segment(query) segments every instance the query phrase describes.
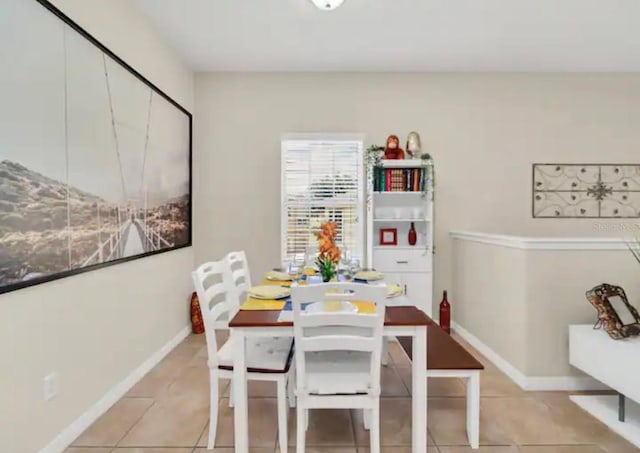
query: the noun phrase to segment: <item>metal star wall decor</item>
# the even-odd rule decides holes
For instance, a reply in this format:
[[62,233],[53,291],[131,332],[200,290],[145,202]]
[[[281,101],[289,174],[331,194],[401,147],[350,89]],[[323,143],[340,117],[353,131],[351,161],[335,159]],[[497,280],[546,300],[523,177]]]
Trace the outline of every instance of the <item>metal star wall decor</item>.
[[533,218],[640,218],[640,164],[533,164],[532,212]]

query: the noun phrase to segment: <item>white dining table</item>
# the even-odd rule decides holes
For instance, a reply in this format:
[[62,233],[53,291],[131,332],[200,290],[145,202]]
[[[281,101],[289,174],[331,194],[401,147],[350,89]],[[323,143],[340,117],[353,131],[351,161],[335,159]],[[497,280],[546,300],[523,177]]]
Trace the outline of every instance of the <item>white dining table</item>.
[[[412,383],[412,453],[427,453],[427,368],[426,364],[427,344],[427,327],[432,321],[419,309],[410,303],[404,295],[388,300],[385,319],[384,336],[393,337],[400,336],[413,337]],[[246,338],[251,337],[293,337],[293,323],[279,321],[280,310],[239,310],[229,323],[234,351],[233,383],[235,448],[235,453],[249,453],[248,403],[246,368]],[[380,417],[384,417],[383,411]]]

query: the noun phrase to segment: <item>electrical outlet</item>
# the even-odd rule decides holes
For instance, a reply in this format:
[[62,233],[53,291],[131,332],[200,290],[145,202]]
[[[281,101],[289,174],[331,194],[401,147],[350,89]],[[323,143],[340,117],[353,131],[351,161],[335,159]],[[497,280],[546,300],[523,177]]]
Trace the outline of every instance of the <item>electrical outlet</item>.
[[59,391],[58,382],[58,377],[57,373],[50,373],[44,377],[43,393],[45,401],[49,401],[57,395]]

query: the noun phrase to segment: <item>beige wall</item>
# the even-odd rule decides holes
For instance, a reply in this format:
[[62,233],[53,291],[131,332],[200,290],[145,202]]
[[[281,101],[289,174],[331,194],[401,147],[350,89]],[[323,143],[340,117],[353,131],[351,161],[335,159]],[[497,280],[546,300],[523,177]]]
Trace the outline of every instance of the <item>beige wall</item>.
[[[594,235],[617,234],[621,223],[531,218],[531,163],[536,162],[637,162],[640,145],[640,75],[412,74],[202,74],[196,76],[195,139],[195,233],[197,261],[220,257],[230,249],[246,248],[256,277],[279,261],[280,207],[280,134],[288,132],[365,132],[368,143],[383,144],[388,133],[398,134],[403,142],[410,130],[420,131],[425,149],[434,156],[436,167],[436,213],[435,300],[439,300],[442,289],[450,288],[451,247],[447,232],[456,229],[525,235]],[[597,228],[600,223],[611,228]]]
[[625,288],[631,302],[637,306],[640,299],[639,268],[628,250],[540,250],[515,248],[499,245],[455,239],[453,243],[453,296],[456,301],[452,315],[455,321],[517,370],[526,378],[584,376],[569,365],[568,328],[569,324],[594,324],[597,314],[585,297],[585,292],[598,284],[607,283],[619,285]]
[[527,314],[528,302],[526,297],[527,281],[527,263],[525,251],[519,249],[495,246],[479,243],[454,240],[452,246],[452,259],[453,265],[451,298],[456,301],[452,308],[452,320],[475,336],[518,370],[525,372],[527,365]]
[[546,251],[530,250],[527,254],[527,265],[528,269],[526,295],[528,309],[527,316],[527,375],[538,376],[564,376],[582,374],[569,365],[568,324],[593,324],[597,318],[596,312],[588,302],[585,296],[586,291],[603,282],[623,286],[631,302],[635,307],[640,307],[640,267],[627,250],[580,250]]
[[[99,270],[6,294],[0,296],[0,439],[0,452],[29,453],[37,452],[133,370],[188,325],[187,303],[191,288],[189,273],[193,265],[193,250],[188,248]],[[193,104],[193,75],[160,40],[145,18],[133,9],[132,2],[127,0],[58,0],[54,3],[113,51],[191,111]],[[59,374],[60,395],[48,402],[43,401],[43,377],[52,371]]]

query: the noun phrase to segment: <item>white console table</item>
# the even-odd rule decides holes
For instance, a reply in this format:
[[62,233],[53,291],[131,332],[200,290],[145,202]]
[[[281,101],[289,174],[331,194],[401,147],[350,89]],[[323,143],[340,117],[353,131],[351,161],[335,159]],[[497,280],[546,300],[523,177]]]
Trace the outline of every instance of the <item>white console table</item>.
[[586,373],[616,391],[619,395],[571,395],[571,400],[635,445],[640,447],[640,337],[630,338],[622,340],[614,340],[602,329],[594,330],[591,325],[570,325],[569,330],[569,348],[571,365]]

